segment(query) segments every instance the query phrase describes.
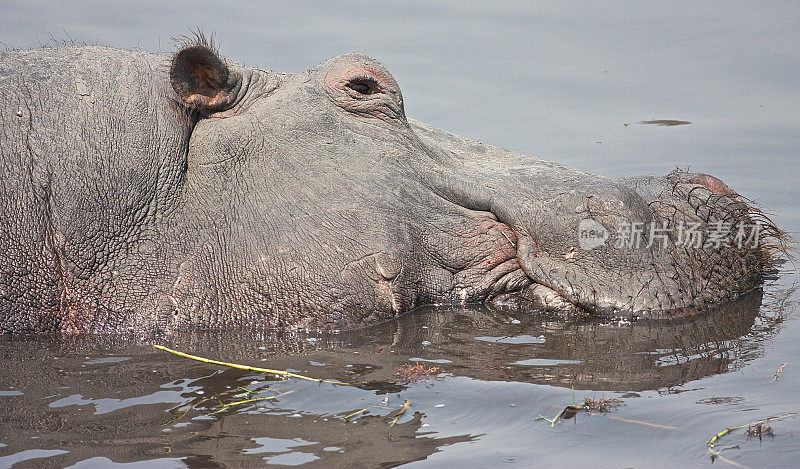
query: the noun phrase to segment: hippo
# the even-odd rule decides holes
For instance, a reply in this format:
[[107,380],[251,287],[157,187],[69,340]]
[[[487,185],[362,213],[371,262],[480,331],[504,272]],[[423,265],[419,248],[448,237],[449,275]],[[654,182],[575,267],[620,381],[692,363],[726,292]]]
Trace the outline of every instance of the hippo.
[[696,314],[758,288],[770,259],[770,239],[778,232],[754,205],[714,176],[677,170],[665,176],[608,178],[464,138],[406,117],[399,84],[377,60],[361,54],[340,55],[302,73],[290,74],[245,67],[223,57],[200,35],[179,45],[172,56],[95,46],[9,51],[0,54],[0,154],[2,158],[0,232],[0,333],[96,333],[239,329],[345,330],[389,320],[423,305],[483,302],[520,312],[662,319]]

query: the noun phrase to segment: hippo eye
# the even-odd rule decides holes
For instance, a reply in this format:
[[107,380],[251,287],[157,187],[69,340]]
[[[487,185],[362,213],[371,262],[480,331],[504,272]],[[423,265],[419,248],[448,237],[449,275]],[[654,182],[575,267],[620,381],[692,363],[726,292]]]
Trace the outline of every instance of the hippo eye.
[[367,95],[375,94],[378,90],[377,84],[371,81],[367,80],[359,79],[361,80],[354,80],[345,85],[360,94]]
[[370,87],[367,85],[363,83],[356,83],[349,86],[353,89],[358,92],[362,94],[366,94],[370,91]]

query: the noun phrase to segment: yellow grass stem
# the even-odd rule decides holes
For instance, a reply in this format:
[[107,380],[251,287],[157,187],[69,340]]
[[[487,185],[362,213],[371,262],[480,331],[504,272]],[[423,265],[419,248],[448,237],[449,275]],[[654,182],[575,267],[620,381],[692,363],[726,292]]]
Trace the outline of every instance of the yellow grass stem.
[[793,416],[800,415],[800,412],[791,412],[779,416],[771,417],[756,421],[743,424],[725,429],[715,435],[709,440],[707,442],[707,446],[709,449],[713,448],[715,443],[722,437],[735,430],[749,426],[761,424],[769,421],[778,420],[788,417]]
[[314,378],[282,370],[277,370],[250,366],[233,363],[219,361],[206,358],[181,352],[161,345],[153,344],[154,348],[182,357],[206,363],[224,366],[244,370],[271,374],[279,376],[291,377],[315,382],[342,385],[351,385],[353,384],[339,381]]
[[363,413],[368,412],[368,408],[364,408],[364,409],[359,410],[351,413],[345,416],[343,419],[346,420],[350,418]]
[[404,402],[403,406],[394,412],[390,416],[394,416],[394,418],[389,426],[392,427],[394,426],[401,415],[407,410],[410,405],[410,401],[406,399]]
[[271,400],[277,398],[281,396],[295,392],[296,390],[292,390],[286,391],[272,396],[255,398],[239,401],[231,402],[223,405],[226,407],[241,405],[258,401],[267,400]]
[[289,394],[297,390],[290,390],[275,395],[264,397],[255,398],[239,401],[231,402],[226,404],[222,404],[220,408],[209,415],[217,414],[226,411],[232,407],[245,404],[261,401],[274,399],[284,395]]

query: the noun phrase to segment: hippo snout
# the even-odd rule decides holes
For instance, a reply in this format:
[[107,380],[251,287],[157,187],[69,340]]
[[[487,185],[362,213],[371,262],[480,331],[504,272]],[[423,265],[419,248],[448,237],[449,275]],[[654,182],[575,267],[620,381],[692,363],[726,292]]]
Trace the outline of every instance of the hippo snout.
[[590,314],[635,317],[666,318],[696,313],[713,304],[729,300],[757,286],[760,281],[760,267],[769,256],[762,247],[764,240],[775,228],[759,211],[720,180],[710,175],[676,171],[665,177],[628,178],[616,181],[616,190],[594,191],[589,199],[589,207],[578,216],[564,222],[562,229],[579,233],[577,246],[553,239],[546,248],[547,234],[540,234],[539,244],[541,251],[535,256],[524,256],[523,266],[534,282],[545,285],[582,311]]

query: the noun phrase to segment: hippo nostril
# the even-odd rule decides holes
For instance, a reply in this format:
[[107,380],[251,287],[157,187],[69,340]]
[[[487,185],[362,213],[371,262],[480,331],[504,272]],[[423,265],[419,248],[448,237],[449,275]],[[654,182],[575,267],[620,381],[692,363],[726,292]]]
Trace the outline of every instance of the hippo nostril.
[[736,197],[739,195],[718,178],[705,174],[699,174],[694,176],[688,181],[689,183],[701,185],[718,194],[730,197]]

